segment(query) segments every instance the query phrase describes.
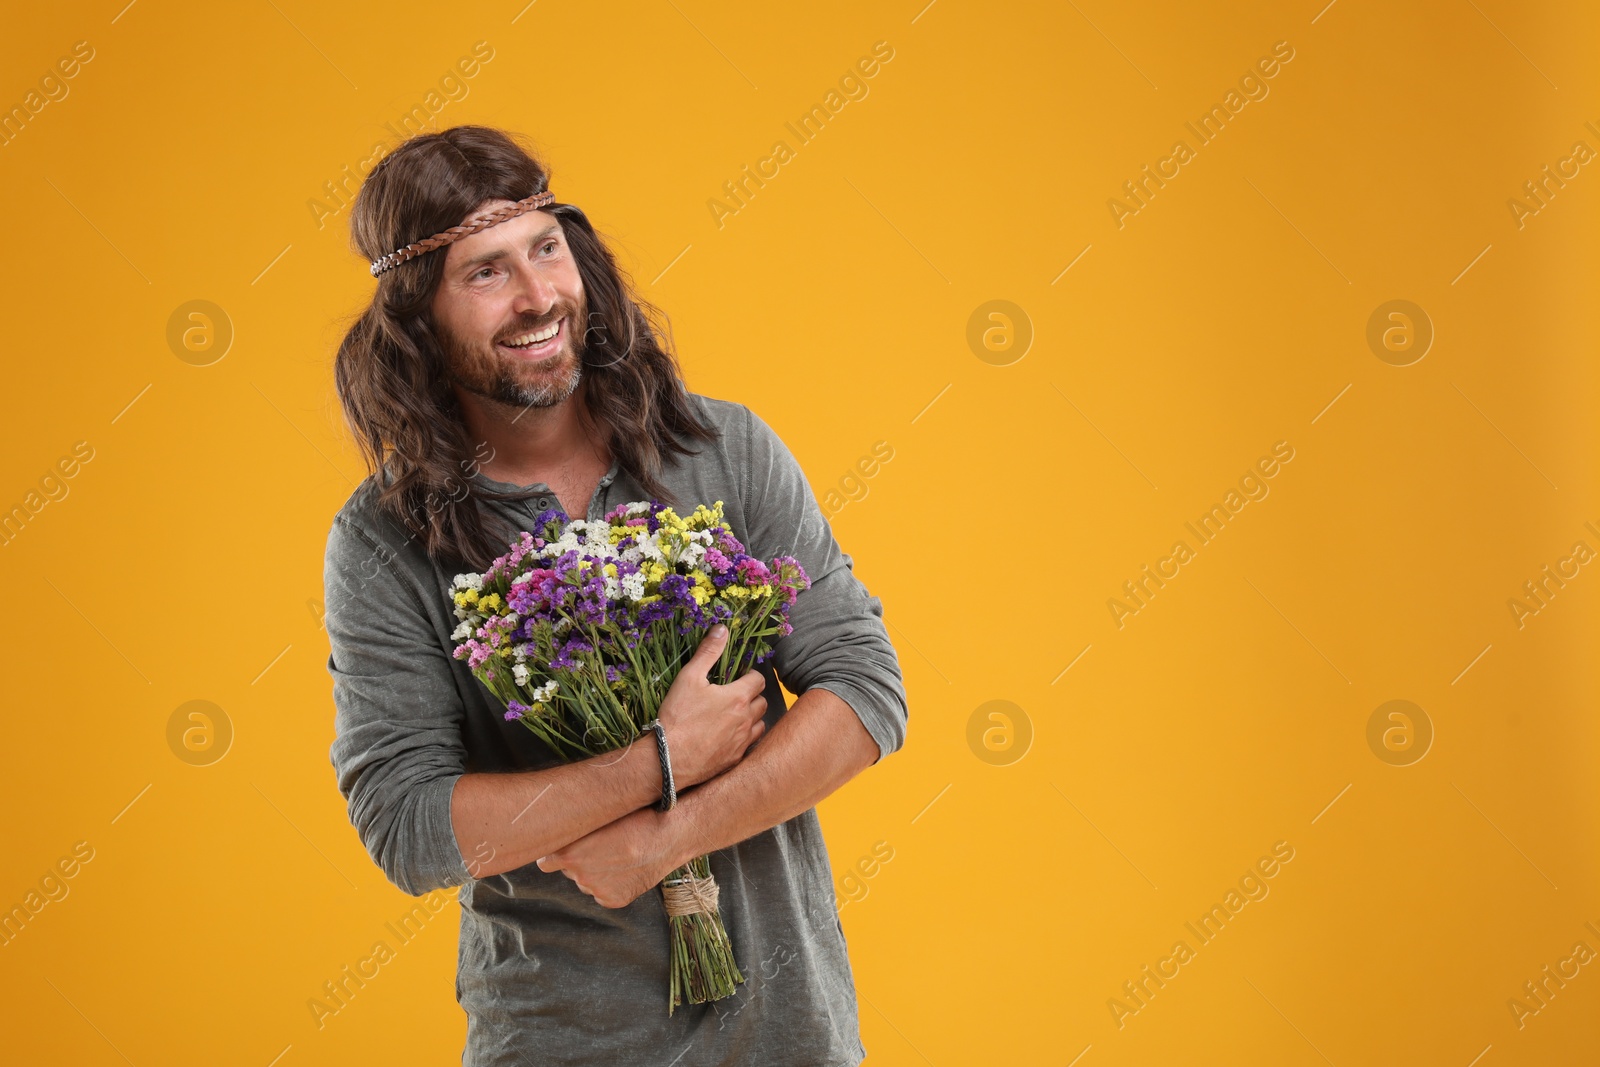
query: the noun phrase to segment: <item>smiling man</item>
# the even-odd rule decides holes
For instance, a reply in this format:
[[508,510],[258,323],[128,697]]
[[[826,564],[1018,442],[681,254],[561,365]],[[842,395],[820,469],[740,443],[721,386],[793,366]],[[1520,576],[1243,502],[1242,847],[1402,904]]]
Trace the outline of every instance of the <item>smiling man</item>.
[[[409,139],[369,174],[351,211],[353,241],[378,278],[375,296],[347,332],[335,362],[336,388],[371,473],[332,520],[324,570],[336,737],[329,753],[359,838],[389,879],[412,896],[459,885],[461,921],[456,994],[468,1018],[465,1065],[856,1065],[863,1059],[854,986],[815,803],[905,742],[907,698],[879,603],[855,576],[790,450],[747,405],[690,393],[660,332],[581,209],[553,199],[546,169],[509,135],[466,125]],[[545,507],[595,519],[618,503],[654,498],[686,507],[723,500],[727,522],[754,557],[795,556],[811,576],[768,663],[723,687],[705,677],[726,636],[711,635],[673,684],[661,710],[680,798],[669,805],[653,734],[604,756],[566,764],[503,712],[452,651],[459,637],[447,591],[455,573],[482,570]],[[658,883],[679,864],[707,853],[743,982],[735,996],[667,1013],[668,925]]]

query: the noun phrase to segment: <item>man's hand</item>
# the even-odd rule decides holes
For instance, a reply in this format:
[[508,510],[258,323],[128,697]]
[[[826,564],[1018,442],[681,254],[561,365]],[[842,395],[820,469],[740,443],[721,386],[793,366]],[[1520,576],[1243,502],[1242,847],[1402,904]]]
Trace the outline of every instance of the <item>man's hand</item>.
[[659,883],[683,862],[677,856],[662,813],[652,808],[642,808],[592,832],[551,854],[537,859],[537,867],[546,872],[560,871],[573,880],[581,891],[591,896],[604,908],[622,908]]
[[[730,640],[727,626],[718,625],[707,635],[675,677],[658,714],[667,735],[676,788],[683,790],[709,780],[739,762],[766,729],[762,718],[767,707],[764,676],[754,668],[727,685],[712,684],[707,677]],[[621,908],[633,901],[683,862],[675,853],[659,812],[650,807],[637,809],[537,859],[537,865],[546,872],[562,871],[604,907]],[[655,749],[653,737],[629,746]]]
[[[567,845],[650,803],[661,795],[662,781],[655,737],[646,733],[626,747],[572,763],[512,774],[474,772],[460,776],[451,796],[451,826],[471,878],[482,878],[520,868]],[[752,744],[764,734],[764,677],[754,669],[727,685],[712,685],[707,676],[730,640],[725,627],[707,636],[677,675],[663,700],[660,717],[667,734],[675,782],[680,791],[704,782],[741,761]]]
[[628,904],[692,858],[734,845],[806,811],[881,757],[880,749],[849,704],[827,689],[813,688],[801,695],[758,747],[729,769],[683,795],[671,814],[643,807],[536,860],[541,871],[561,871],[604,907],[619,908]]
[[755,668],[726,685],[715,685],[707,677],[729,640],[727,625],[719,624],[705,637],[673,681],[663,701],[658,717],[665,728],[676,787],[682,789],[706,781],[738,762],[766,729],[762,717],[766,710],[765,679]]

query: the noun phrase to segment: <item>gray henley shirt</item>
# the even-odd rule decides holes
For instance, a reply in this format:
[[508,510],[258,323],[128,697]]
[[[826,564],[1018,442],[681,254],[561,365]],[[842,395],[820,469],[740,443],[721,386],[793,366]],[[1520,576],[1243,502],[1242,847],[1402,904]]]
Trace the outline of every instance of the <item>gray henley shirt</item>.
[[[504,721],[503,709],[452,653],[456,620],[446,592],[454,574],[434,564],[415,537],[375,509],[375,481],[369,476],[335,515],[327,543],[324,580],[336,733],[329,755],[359,839],[390,881],[411,896],[457,885],[461,914],[456,995],[469,1020],[462,1063],[470,1067],[602,1064],[632,1067],[854,1067],[864,1058],[851,967],[835,904],[832,872],[815,808],[710,856],[711,869],[721,889],[719,907],[745,981],[733,997],[667,1012],[668,926],[659,890],[650,890],[620,910],[603,908],[560,872],[546,874],[533,864],[477,880],[470,875],[449,816],[453,786],[463,773],[528,770],[553,765],[559,759],[520,723]],[[854,574],[793,455],[772,429],[745,405],[689,393],[690,400],[720,433],[717,442],[684,442],[701,454],[669,460],[660,478],[684,508],[724,501],[725,519],[751,555],[766,560],[784,553],[798,558],[813,582],[790,609],[793,629],[765,665],[768,728],[787,710],[782,690],[829,689],[852,708],[878,746],[880,759],[904,745],[908,712],[899,663],[882,621],[882,605]],[[544,483],[520,488],[478,474],[473,479],[493,489],[538,489],[543,494],[519,503],[480,501],[484,513],[504,521],[507,544],[541,509],[562,504]],[[588,518],[647,495],[615,462],[589,503]]]

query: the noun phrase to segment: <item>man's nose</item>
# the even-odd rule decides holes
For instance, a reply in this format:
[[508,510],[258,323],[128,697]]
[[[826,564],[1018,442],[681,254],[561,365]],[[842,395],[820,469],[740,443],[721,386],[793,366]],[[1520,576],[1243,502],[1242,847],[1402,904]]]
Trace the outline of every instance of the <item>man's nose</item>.
[[557,302],[559,295],[555,286],[542,269],[530,263],[522,262],[515,267],[515,283],[516,289],[514,310],[539,315],[547,313]]

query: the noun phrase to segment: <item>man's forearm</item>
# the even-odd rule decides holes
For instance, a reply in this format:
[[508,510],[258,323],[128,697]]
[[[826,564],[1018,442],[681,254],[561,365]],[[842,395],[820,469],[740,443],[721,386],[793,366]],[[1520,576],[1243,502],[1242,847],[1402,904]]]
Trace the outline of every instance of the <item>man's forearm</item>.
[[647,733],[624,749],[536,771],[509,773],[468,773],[459,778],[451,796],[451,821],[465,866],[473,878],[482,878],[524,866],[607,824],[657,800],[661,796],[662,778],[654,735]]
[[801,696],[736,766],[682,794],[673,810],[660,817],[662,827],[670,832],[670,850],[675,865],[744,840],[777,825],[811,808],[880,758],[878,746],[848,703],[830,691],[813,687]]

